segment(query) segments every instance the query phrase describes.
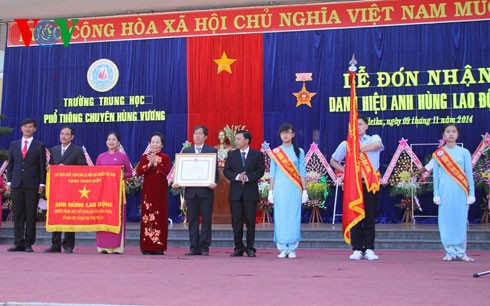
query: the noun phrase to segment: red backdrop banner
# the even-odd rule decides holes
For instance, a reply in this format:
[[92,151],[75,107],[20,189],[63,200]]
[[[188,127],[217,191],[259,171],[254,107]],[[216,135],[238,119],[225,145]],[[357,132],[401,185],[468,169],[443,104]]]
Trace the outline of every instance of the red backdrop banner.
[[124,185],[122,179],[122,171],[120,166],[51,166],[48,176],[47,187],[47,210],[46,231],[105,231],[119,233],[121,225],[121,209],[124,193]]
[[[60,27],[54,23],[50,24],[62,32],[56,44],[63,44],[62,36],[66,35],[67,43],[80,43],[181,37],[254,33],[366,27],[464,21],[486,20],[490,18],[490,7],[486,1],[436,0],[426,0],[382,1],[374,0],[372,1],[349,1],[278,6],[207,10],[150,14],[145,14],[75,19],[57,19],[57,23],[64,25]],[[35,25],[41,30],[47,27],[43,20],[38,22],[26,19],[17,19],[9,24],[8,46],[24,46],[23,36],[33,35],[32,46],[38,45]]]
[[255,140],[251,145],[256,149],[260,148],[260,143],[263,138],[263,41],[261,34],[251,34],[247,35],[238,35],[188,38],[187,43],[188,112],[188,126],[189,140],[192,141],[193,128],[197,125],[205,125],[209,131],[207,143],[211,145],[218,143],[217,137],[218,131],[226,125],[245,125]]

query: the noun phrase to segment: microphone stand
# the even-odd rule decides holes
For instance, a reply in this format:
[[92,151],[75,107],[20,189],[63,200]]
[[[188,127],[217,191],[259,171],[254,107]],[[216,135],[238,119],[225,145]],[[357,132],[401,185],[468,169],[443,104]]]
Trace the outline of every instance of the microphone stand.
[[478,272],[473,274],[473,277],[477,278],[478,277],[490,274],[490,270],[488,271]]

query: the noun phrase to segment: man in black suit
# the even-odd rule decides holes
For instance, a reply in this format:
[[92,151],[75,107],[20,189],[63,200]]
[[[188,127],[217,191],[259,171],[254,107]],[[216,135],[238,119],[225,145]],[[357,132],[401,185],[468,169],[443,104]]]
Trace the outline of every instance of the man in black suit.
[[[184,197],[186,201],[187,208],[188,226],[190,242],[190,251],[184,255],[196,255],[209,256],[209,248],[212,238],[212,217],[214,198],[214,190],[217,186],[219,179],[218,165],[216,160],[216,165],[215,182],[207,187],[186,187],[184,190]],[[183,150],[182,153],[193,153],[197,154],[204,153],[213,153],[217,155],[217,150],[213,147],[209,146],[205,144],[208,134],[208,129],[200,124],[193,129],[193,137],[194,145]],[[199,231],[199,218],[200,214],[202,217],[201,231]],[[180,188],[179,184],[174,184],[173,188]]]
[[15,140],[10,143],[8,159],[8,177],[7,190],[11,190],[12,205],[13,209],[14,233],[14,246],[8,249],[9,252],[23,251],[28,252],[33,252],[32,246],[35,242],[36,236],[36,226],[37,210],[40,194],[44,191],[46,175],[46,156],[45,145],[40,141],[32,139],[36,129],[36,122],[32,119],[28,118],[23,121],[21,125],[21,129],[23,136],[21,140]]
[[[255,234],[255,223],[257,202],[259,201],[258,180],[263,176],[265,169],[264,155],[260,151],[249,148],[253,136],[247,131],[243,130],[236,133],[235,138],[236,150],[229,152],[225,165],[223,173],[231,183],[229,197],[233,231],[234,235],[234,252],[230,254],[233,257],[242,256],[245,251],[249,257],[255,257],[256,249],[254,248]],[[242,242],[243,233],[243,226],[244,220],[247,228],[246,246]]]
[[[74,137],[74,129],[68,126],[66,126],[61,129],[60,136],[60,140],[61,144],[53,147],[50,150],[50,156],[49,165],[87,165],[86,159],[82,148],[71,143]],[[61,247],[62,245],[65,253],[72,253],[75,245],[75,232],[65,232],[63,242],[62,239],[62,232],[53,232],[52,237],[52,242],[51,247],[45,250],[46,253],[57,253],[61,252]]]

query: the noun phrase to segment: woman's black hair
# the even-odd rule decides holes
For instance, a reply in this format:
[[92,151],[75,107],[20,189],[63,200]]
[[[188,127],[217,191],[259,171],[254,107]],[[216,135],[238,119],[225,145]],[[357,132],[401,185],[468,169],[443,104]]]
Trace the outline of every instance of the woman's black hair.
[[[279,134],[282,132],[286,132],[292,130],[290,131],[295,132],[294,126],[292,124],[288,123],[283,123],[280,128],[279,130]],[[296,137],[292,137],[292,142],[295,153],[298,158],[299,158],[300,152],[299,148],[296,143],[295,138]]]
[[443,135],[447,127],[448,128],[450,126],[454,126],[456,129],[458,133],[459,136],[460,132],[460,131],[458,126],[454,123],[447,123],[449,124],[445,124],[442,129],[442,133]]
[[164,135],[160,132],[153,132],[150,137],[149,140],[150,143],[151,141],[151,139],[155,136],[161,137],[160,138],[162,145],[164,145]]
[[112,131],[113,132],[109,132],[106,137],[106,141],[107,139],[110,135],[114,135],[119,142],[120,142],[120,137],[119,133]]

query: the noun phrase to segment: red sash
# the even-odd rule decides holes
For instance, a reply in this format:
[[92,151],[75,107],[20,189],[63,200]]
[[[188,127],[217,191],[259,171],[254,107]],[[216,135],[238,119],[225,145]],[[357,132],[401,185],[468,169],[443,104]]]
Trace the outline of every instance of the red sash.
[[438,163],[448,174],[452,178],[456,181],[456,183],[462,187],[468,197],[469,191],[469,187],[468,180],[466,175],[458,164],[454,160],[443,146],[434,152],[433,157]]
[[278,147],[272,150],[267,150],[268,155],[271,157],[282,170],[302,192],[302,186],[300,178],[299,173],[296,167],[281,148],[282,147]]
[[364,152],[361,152],[360,157],[360,162],[361,170],[365,183],[368,192],[376,193],[376,192],[380,190],[380,175],[379,171],[375,171],[370,161],[367,156]]

